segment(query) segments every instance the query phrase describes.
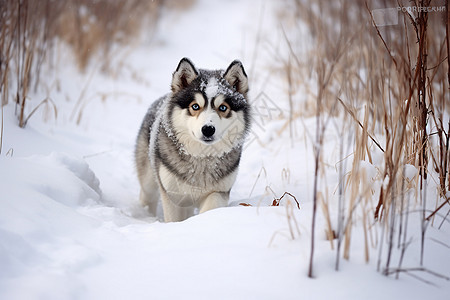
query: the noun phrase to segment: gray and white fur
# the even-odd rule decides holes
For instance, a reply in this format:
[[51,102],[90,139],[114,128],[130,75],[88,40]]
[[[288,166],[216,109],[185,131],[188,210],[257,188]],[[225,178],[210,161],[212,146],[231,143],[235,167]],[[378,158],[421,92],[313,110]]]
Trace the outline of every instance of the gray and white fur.
[[194,213],[194,209],[198,208],[200,213],[215,208],[227,206],[230,192],[236,178],[244,141],[250,129],[250,107],[247,99],[248,87],[248,79],[241,62],[234,60],[226,70],[197,70],[189,59],[183,57],[173,75],[171,86],[172,92],[154,102],[149,109],[143,121],[137,138],[135,155],[138,178],[141,186],[140,202],[156,215],[158,200],[161,198],[165,222],[184,220]]

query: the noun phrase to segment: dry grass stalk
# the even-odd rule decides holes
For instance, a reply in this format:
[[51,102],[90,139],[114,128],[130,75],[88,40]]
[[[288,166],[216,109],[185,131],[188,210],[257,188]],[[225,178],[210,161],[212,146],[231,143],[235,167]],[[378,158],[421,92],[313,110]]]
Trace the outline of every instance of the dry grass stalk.
[[[368,181],[364,170],[361,170],[360,162],[365,160],[367,151],[368,133],[364,128],[367,128],[368,118],[368,111],[366,108],[364,118],[364,125],[360,126],[362,130],[355,126],[355,134],[354,157],[351,171],[348,177],[347,183],[350,187],[348,214],[348,221],[351,225],[353,221],[353,213],[357,199],[361,196],[360,190],[364,189]],[[350,259],[350,246],[352,226],[348,226],[345,232],[344,251],[343,255],[345,259]],[[365,233],[365,242],[367,246],[367,236]]]
[[326,200],[321,192],[319,192],[318,195],[318,200],[320,203],[322,210],[323,213],[325,217],[326,225],[327,227],[325,231],[327,238],[330,242],[331,250],[334,250],[334,245],[333,240],[335,239],[336,235],[334,231],[332,226],[330,213],[329,208],[329,203],[327,198]]

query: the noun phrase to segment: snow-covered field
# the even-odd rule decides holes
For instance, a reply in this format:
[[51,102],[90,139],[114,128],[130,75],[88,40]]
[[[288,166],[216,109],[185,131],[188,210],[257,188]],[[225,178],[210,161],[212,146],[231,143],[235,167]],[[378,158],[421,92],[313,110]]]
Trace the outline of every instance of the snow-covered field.
[[[43,73],[49,86],[43,86],[32,95],[27,108],[29,112],[46,97],[52,98],[58,108],[56,118],[51,107],[43,107],[31,117],[25,129],[18,128],[12,101],[2,109],[3,143],[0,158],[0,299],[450,299],[450,281],[422,272],[414,272],[420,279],[402,273],[397,281],[394,276],[387,277],[376,271],[378,248],[371,249],[370,263],[365,263],[362,228],[356,226],[353,235],[350,261],[342,260],[340,271],[335,271],[335,256],[325,235],[325,223],[322,212],[318,212],[313,280],[307,276],[310,251],[313,173],[314,169],[311,135],[314,130],[314,118],[295,123],[295,139],[290,138],[289,130],[282,130],[286,119],[278,118],[288,104],[280,80],[270,75],[269,58],[265,57],[261,37],[276,40],[276,2],[201,0],[186,11],[164,11],[155,36],[122,51],[115,76],[104,74],[94,62],[84,74],[79,73],[68,50],[60,46],[60,63]],[[133,162],[134,141],[143,116],[151,102],[169,91],[171,76],[180,58],[187,56],[200,68],[226,68],[236,57],[242,61],[250,78],[251,97],[257,102],[267,96],[270,114],[256,113],[254,126],[243,156],[237,181],[231,193],[230,207],[214,210],[178,223],[163,223],[147,213],[138,201],[139,189]],[[441,228],[436,224],[428,227],[424,268],[450,277],[450,223],[444,222]],[[410,227],[411,239],[403,264],[404,268],[418,267],[420,253],[419,214],[411,213]],[[324,147],[326,163],[334,167],[339,160],[337,142],[341,138],[331,127]],[[275,197],[280,197],[286,190],[295,196],[302,209],[286,204],[286,198],[279,207],[268,206]],[[326,184],[330,191],[336,190],[338,172],[328,176]],[[369,163],[365,169],[377,172]],[[336,207],[330,203],[333,218]],[[398,253],[392,257],[397,264]],[[254,206],[239,206],[243,202]],[[430,183],[430,195],[434,188]]]

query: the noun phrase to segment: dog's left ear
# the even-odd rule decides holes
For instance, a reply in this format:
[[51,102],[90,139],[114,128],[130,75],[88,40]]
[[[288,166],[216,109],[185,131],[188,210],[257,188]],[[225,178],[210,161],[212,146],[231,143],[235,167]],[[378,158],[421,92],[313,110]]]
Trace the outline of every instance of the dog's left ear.
[[191,60],[185,57],[186,58],[181,59],[175,72],[173,73],[172,84],[171,83],[172,92],[175,93],[187,87],[199,74],[197,70]]
[[247,75],[242,64],[239,60],[234,60],[227,69],[224,74],[224,77],[227,82],[240,93],[244,95],[245,96],[249,89],[248,84],[248,80]]

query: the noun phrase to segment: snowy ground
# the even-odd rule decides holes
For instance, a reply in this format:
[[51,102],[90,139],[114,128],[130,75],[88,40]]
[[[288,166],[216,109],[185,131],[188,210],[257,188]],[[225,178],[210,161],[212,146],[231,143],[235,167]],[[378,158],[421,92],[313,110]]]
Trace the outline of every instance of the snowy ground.
[[[235,57],[242,60],[252,81],[251,97],[255,98],[264,91],[272,101],[273,114],[281,114],[286,101],[280,83],[268,84],[265,80],[270,74],[258,42],[260,32],[277,33],[269,30],[274,23],[274,4],[270,2],[219,1],[199,1],[186,12],[164,12],[156,35],[141,45],[123,51],[122,67],[115,76],[105,76],[94,63],[85,74],[79,74],[68,52],[61,46],[60,63],[45,75],[49,84],[31,96],[28,112],[48,95],[57,104],[58,115],[56,119],[50,106],[33,116],[25,129],[18,129],[12,102],[3,109],[4,132],[0,169],[0,299],[330,299],[449,299],[450,282],[419,273],[433,285],[403,274],[399,280],[376,273],[376,249],[372,250],[370,263],[364,263],[361,229],[356,228],[350,261],[343,260],[339,273],[334,270],[335,255],[324,235],[324,221],[319,211],[315,258],[315,280],[307,277],[312,209],[313,157],[308,132],[313,132],[314,119],[295,123],[296,139],[290,140],[288,129],[276,134],[286,123],[284,119],[256,117],[254,129],[243,156],[238,179],[231,195],[230,207],[211,211],[179,223],[162,223],[145,211],[138,202],[139,187],[133,165],[134,140],[142,118],[150,102],[168,91],[172,72],[182,57],[190,57],[200,68],[226,68]],[[441,229],[428,227],[425,267],[443,275],[450,276],[449,224],[445,222]],[[279,198],[285,190],[295,195],[302,208],[291,211],[298,225],[291,239],[286,207],[267,207],[275,195]],[[403,265],[416,268],[419,254],[419,236],[414,235]],[[326,162],[334,166],[339,159],[336,148],[337,135],[331,131],[326,148]],[[330,190],[336,189],[337,175],[331,175],[327,183]],[[253,207],[238,206],[239,202],[252,203]],[[411,228],[419,226],[412,214]]]

